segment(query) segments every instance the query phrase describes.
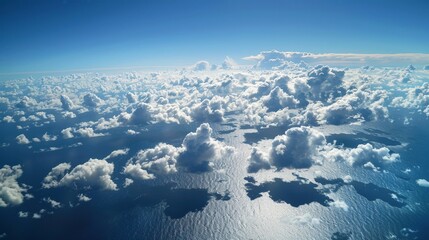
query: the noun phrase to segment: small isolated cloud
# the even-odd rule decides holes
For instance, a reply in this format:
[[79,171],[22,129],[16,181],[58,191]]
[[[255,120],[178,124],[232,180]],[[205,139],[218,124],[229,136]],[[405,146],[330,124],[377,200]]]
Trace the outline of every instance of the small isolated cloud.
[[21,134],[17,136],[16,139],[17,143],[20,144],[29,144],[30,142],[30,140],[23,134]]
[[29,214],[28,212],[19,211],[18,214],[19,217],[22,218],[27,218]]
[[20,165],[16,165],[12,167],[8,165],[4,165],[0,170],[0,207],[6,207],[10,205],[17,205],[21,204],[24,200],[24,194],[27,190],[27,188],[23,186],[20,186],[17,180],[21,176],[23,172]]
[[80,194],[77,196],[79,201],[82,202],[87,202],[91,200],[92,199],[87,196],[81,193],[82,194]]
[[66,111],[62,113],[62,116],[65,118],[76,118],[76,114],[72,112],[68,111]]
[[352,182],[353,178],[349,175],[347,175],[342,178],[342,180],[345,182],[343,183],[347,183],[347,184]]
[[57,140],[57,136],[53,135],[48,135],[50,134],[45,133],[42,137],[44,141],[53,141]]
[[420,179],[416,180],[416,182],[419,186],[424,187],[429,187],[429,181],[425,179]]
[[296,216],[292,218],[291,222],[295,224],[306,226],[312,226],[319,225],[321,221],[320,218],[313,217],[310,213],[307,213],[301,216]]
[[123,155],[127,155],[129,150],[128,148],[124,149],[120,149],[112,151],[109,155],[104,158],[104,160],[108,160],[112,158],[113,158]]
[[[105,136],[105,134],[101,133],[96,133],[93,131],[95,130],[90,127],[85,127],[87,128],[80,128],[75,131],[77,133],[82,137],[87,137],[91,138],[92,137],[96,137]],[[63,135],[64,137],[64,134]]]
[[49,197],[47,198],[46,198],[41,199],[45,202],[50,204],[52,208],[61,208],[62,206],[60,202],[54,200]]
[[127,135],[136,135],[140,133],[136,131],[131,129],[128,129],[126,132]]
[[342,210],[347,211],[349,210],[349,207],[344,201],[340,200],[335,200],[331,202],[329,202],[329,205],[334,207],[342,209]]
[[69,139],[74,137],[73,133],[72,132],[73,130],[70,126],[69,128],[63,129],[61,132],[63,139]]
[[4,118],[3,116],[3,121],[9,123],[14,123],[15,121],[12,116],[5,116]]
[[43,182],[43,188],[51,188],[63,186],[81,186],[85,188],[93,188],[91,187],[99,188],[105,190],[117,190],[117,185],[112,181],[111,176],[113,172],[114,168],[114,163],[109,163],[105,160],[91,159],[86,162],[82,164],[78,165],[70,171],[71,165],[67,163],[62,163],[52,169],[45,178]]
[[131,185],[134,181],[132,179],[128,178],[126,178],[124,182],[123,187],[125,188]]

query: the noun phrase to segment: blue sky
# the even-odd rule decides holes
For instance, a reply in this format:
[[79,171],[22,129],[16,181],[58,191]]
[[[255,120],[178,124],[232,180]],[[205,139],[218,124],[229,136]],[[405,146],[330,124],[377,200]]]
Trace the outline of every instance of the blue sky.
[[277,1],[267,0],[238,0],[234,1],[222,0],[210,1],[198,0],[168,1],[164,0],[144,1],[43,1],[0,0],[0,73],[63,70],[91,68],[125,67],[129,66],[188,65],[203,59],[219,64],[227,55],[235,59],[254,54],[264,50],[301,51],[323,53],[399,53],[410,52],[429,53],[429,1],[367,0],[356,1],[324,0]]

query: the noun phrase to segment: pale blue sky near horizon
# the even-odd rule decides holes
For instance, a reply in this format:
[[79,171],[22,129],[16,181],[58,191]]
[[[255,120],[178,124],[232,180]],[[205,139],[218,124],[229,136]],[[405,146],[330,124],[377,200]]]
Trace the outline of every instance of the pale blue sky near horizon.
[[172,1],[163,0],[143,1],[126,0],[122,1],[81,0],[73,1],[64,1],[0,0],[0,74],[19,72],[60,71],[78,69],[103,68],[116,68],[134,66],[179,66],[188,65],[200,60],[207,60],[214,63],[221,63],[225,56],[229,56],[236,60],[266,50],[296,51],[322,53],[429,53],[429,13],[429,1],[369,0],[354,1],[326,0],[281,1],[277,0],[229,0],[208,1],[194,0]]

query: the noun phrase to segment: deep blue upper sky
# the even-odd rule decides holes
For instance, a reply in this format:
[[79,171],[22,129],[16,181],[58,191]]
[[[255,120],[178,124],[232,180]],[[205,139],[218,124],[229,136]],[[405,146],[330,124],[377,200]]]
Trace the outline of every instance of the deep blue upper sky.
[[367,0],[354,1],[330,0],[299,0],[294,1],[258,0],[187,0],[175,1],[171,0],[135,1],[128,0],[116,1],[99,0],[89,1],[70,1],[0,0],[0,73],[59,70],[106,67],[173,65],[186,65],[202,59],[220,63],[227,55],[236,59],[266,50],[275,49],[289,51],[352,53],[391,53],[412,52],[429,53],[429,1]]

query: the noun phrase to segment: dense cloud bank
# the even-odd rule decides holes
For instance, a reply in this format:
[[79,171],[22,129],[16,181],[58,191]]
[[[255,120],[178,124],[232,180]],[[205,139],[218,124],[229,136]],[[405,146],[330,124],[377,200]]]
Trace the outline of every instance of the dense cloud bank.
[[[58,159],[37,183],[45,190],[53,188],[69,188],[77,190],[118,190],[139,181],[167,178],[182,174],[186,175],[223,172],[222,161],[241,161],[249,173],[295,169],[305,171],[315,166],[323,167],[327,161],[351,168],[360,167],[378,172],[401,160],[401,156],[388,146],[366,142],[350,146],[345,146],[326,141],[328,136],[321,128],[331,125],[347,127],[353,125],[402,123],[409,126],[420,118],[425,119],[429,117],[429,88],[427,70],[411,61],[400,67],[385,68],[370,66],[354,68],[331,67],[328,62],[342,60],[346,63],[357,61],[359,55],[320,54],[268,51],[249,58],[256,61],[253,67],[239,66],[230,57],[216,65],[202,60],[189,67],[172,71],[135,72],[115,74],[86,73],[15,80],[1,82],[0,106],[2,113],[0,120],[5,129],[13,131],[13,135],[4,138],[0,144],[5,149],[34,153],[76,149],[109,139],[109,143],[126,143],[131,146],[123,146],[107,155],[88,156],[76,161]],[[0,206],[20,205],[24,200],[29,187],[17,181],[28,170],[17,162],[13,168],[5,164],[0,170]],[[243,158],[237,160],[240,151],[230,146],[233,139],[223,139],[223,134],[245,129],[268,131],[278,128],[282,130],[255,141],[253,146],[249,146]],[[364,56],[368,63],[381,61],[388,56]],[[83,203],[91,200],[90,194],[79,192],[79,201]],[[179,136],[164,133],[169,129],[180,131],[187,129]],[[304,215],[293,222],[309,222],[310,217]],[[427,180],[420,179],[415,182],[420,186],[427,187]],[[263,138],[269,147],[262,147],[260,142]],[[45,203],[54,204],[53,199],[46,198]],[[335,201],[334,205],[343,206],[340,201]],[[421,60],[423,56],[415,56]]]

